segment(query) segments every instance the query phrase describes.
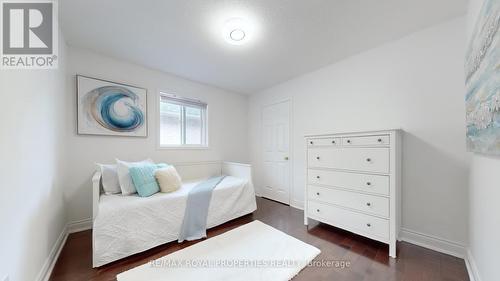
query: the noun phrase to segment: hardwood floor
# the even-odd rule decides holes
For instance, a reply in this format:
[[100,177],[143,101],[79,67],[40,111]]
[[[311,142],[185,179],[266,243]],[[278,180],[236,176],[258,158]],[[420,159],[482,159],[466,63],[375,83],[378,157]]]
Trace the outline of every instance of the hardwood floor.
[[[465,265],[464,260],[403,242],[398,243],[398,259],[388,258],[388,246],[383,244],[324,224],[312,222],[307,229],[303,224],[303,212],[285,205],[267,199],[257,198],[258,210],[254,213],[227,223],[208,231],[208,236],[212,237],[254,220],[259,220],[303,241],[319,248],[323,252],[314,260],[344,260],[350,262],[350,266],[345,268],[325,267],[307,267],[292,280],[326,280],[345,281],[392,280],[417,281],[429,280],[439,281],[469,280]],[[95,269],[91,265],[92,252],[91,239],[91,230],[70,235],[55,266],[50,281],[116,280],[117,274],[196,243],[190,242],[180,244],[172,242],[141,253]]]

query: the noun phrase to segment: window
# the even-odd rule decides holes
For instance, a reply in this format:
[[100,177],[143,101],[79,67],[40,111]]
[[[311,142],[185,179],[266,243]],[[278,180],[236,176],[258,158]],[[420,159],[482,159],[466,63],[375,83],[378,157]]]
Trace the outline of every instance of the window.
[[207,139],[207,104],[198,100],[189,99],[167,94],[160,93],[160,147],[204,147],[208,146]]

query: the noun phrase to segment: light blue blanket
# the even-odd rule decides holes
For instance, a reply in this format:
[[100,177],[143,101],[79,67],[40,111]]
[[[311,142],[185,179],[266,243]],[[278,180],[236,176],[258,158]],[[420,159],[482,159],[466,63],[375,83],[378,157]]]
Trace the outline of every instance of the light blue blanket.
[[185,213],[178,240],[179,244],[185,240],[191,241],[206,237],[206,230],[208,211],[213,189],[226,177],[224,176],[217,177],[214,177],[198,184],[190,190],[188,195]]

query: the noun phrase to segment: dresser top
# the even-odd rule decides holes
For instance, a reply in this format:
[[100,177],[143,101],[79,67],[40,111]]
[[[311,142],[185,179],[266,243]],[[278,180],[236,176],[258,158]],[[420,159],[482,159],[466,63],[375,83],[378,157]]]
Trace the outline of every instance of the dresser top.
[[341,132],[334,133],[316,134],[307,134],[303,136],[306,138],[324,137],[331,136],[338,136],[336,135],[343,136],[348,136],[367,135],[388,134],[392,133],[396,134],[400,134],[404,131],[401,129],[383,129],[385,130],[381,130],[361,131]]

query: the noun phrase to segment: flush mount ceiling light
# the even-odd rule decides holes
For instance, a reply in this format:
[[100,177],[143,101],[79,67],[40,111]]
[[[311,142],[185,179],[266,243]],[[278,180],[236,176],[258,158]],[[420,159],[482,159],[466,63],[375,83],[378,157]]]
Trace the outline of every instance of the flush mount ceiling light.
[[234,45],[241,45],[249,41],[251,33],[251,28],[247,21],[240,18],[233,18],[225,22],[222,33],[223,37],[227,43]]
[[234,41],[239,41],[244,40],[245,36],[246,35],[244,31],[240,29],[234,29],[234,30],[230,32],[230,38]]

